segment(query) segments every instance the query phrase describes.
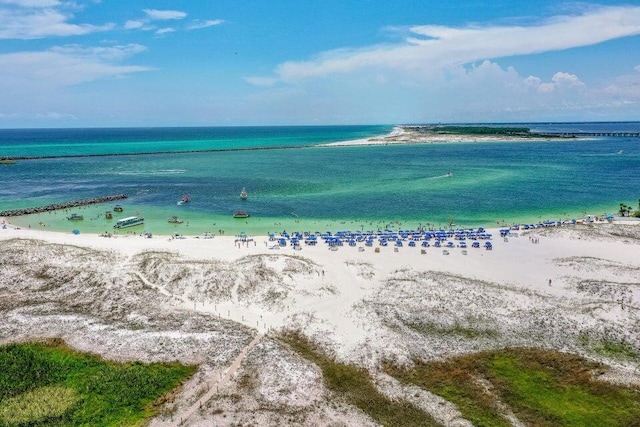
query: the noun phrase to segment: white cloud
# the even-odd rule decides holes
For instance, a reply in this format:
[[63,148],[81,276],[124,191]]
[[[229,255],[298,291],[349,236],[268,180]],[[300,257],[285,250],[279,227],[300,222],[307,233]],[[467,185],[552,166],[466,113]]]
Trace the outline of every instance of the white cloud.
[[244,80],[250,84],[257,86],[269,87],[274,85],[279,81],[275,78],[271,77],[245,77]]
[[567,88],[584,86],[584,83],[575,75],[563,72],[558,72],[552,76],[551,83],[542,83],[538,85],[538,90],[541,92],[548,93],[559,89],[560,88]]
[[165,27],[167,28],[162,28],[157,30],[155,33],[157,35],[161,35],[174,32],[176,31],[175,29],[170,27]]
[[627,103],[632,102],[640,104],[640,65],[634,68],[635,73],[620,76],[610,82],[603,90],[603,97],[608,98],[612,97],[618,100],[626,100]]
[[38,8],[53,7],[58,6],[62,3],[58,0],[0,0],[0,4],[5,4],[12,5],[20,7],[29,8]]
[[595,44],[621,37],[640,34],[640,7],[623,7],[606,7],[591,9],[578,16],[563,16],[552,19],[535,26],[505,26],[452,28],[441,26],[416,26],[409,29],[411,35],[402,44],[375,46],[357,50],[343,49],[323,53],[308,61],[291,61],[280,64],[275,70],[280,79],[287,82],[337,73],[347,73],[360,69],[383,68],[410,71],[430,71],[488,59],[566,49]]
[[108,48],[98,47],[84,47],[75,45],[55,47],[47,51],[33,52],[19,52],[0,55],[0,89],[13,91],[22,90],[31,94],[41,90],[45,90],[57,87],[73,85],[105,78],[122,76],[131,73],[151,70],[147,67],[131,65],[118,65],[119,61],[144,50],[144,46],[134,45],[113,46]]
[[221,24],[225,21],[221,19],[216,19],[214,20],[207,20],[203,21],[199,20],[195,20],[189,25],[187,27],[188,30],[193,30],[207,28],[212,26],[216,26]]
[[145,9],[143,10],[151,20],[177,20],[184,19],[187,15],[187,13],[181,11],[169,10]]
[[72,114],[68,113],[64,113],[49,111],[50,112],[42,113],[37,113],[35,117],[45,119],[52,120],[76,120],[77,118]]
[[50,51],[62,54],[70,57],[83,58],[90,58],[106,62],[114,62],[121,61],[147,49],[145,46],[137,44],[119,45],[104,47],[85,47],[80,45],[72,44],[73,45],[56,46],[51,48]]
[[136,20],[129,20],[125,22],[124,27],[126,29],[137,29],[142,28],[145,24],[145,22],[144,21]]
[[110,23],[98,26],[87,24],[73,24],[68,22],[74,16],[52,9],[46,9],[34,11],[13,11],[5,9],[0,9],[0,39],[35,39],[53,36],[71,36],[88,34],[96,32],[107,31],[115,27]]

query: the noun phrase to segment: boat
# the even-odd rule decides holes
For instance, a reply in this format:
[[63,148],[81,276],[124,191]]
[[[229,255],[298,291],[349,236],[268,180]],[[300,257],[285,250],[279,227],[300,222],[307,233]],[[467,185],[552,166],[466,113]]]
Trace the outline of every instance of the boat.
[[248,197],[248,193],[245,188],[246,187],[243,187],[240,193],[240,199],[242,200],[246,200]]
[[180,224],[184,222],[182,219],[176,216],[172,216],[168,221],[170,223],[176,224]]
[[106,211],[105,214],[105,219],[112,219],[113,215],[112,217],[112,212],[110,211]]
[[182,199],[177,202],[177,205],[184,205],[182,204],[186,203],[190,202],[190,198],[188,194],[184,194],[182,198]]
[[121,205],[115,205],[113,209],[113,211],[118,212],[123,212],[123,209]]
[[71,214],[71,215],[66,218],[71,221],[78,220],[82,220],[84,219],[82,215],[74,213]]
[[135,226],[144,224],[144,219],[140,217],[136,216],[132,216],[134,217],[129,217],[118,220],[116,224],[112,227],[117,229]]
[[447,172],[445,176],[447,177],[451,177],[454,175],[450,172]]
[[233,218],[246,218],[250,217],[250,214],[247,212],[243,210],[236,210],[233,215]]

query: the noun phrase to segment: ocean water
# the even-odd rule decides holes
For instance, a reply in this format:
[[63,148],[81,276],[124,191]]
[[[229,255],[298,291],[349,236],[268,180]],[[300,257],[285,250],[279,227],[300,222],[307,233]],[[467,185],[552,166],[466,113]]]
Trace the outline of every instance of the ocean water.
[[[180,233],[190,235],[211,232],[262,234],[272,231],[293,230],[323,231],[344,229],[413,228],[423,225],[446,226],[452,221],[461,226],[484,226],[551,219],[568,219],[589,214],[615,213],[620,202],[637,206],[640,192],[640,138],[618,137],[570,140],[331,147],[317,146],[327,142],[362,139],[391,132],[392,126],[331,126],[323,127],[18,130],[0,130],[0,156],[81,156],[22,160],[16,164],[0,166],[0,210],[20,208],[121,193],[130,196],[119,203],[126,209],[111,220],[104,219],[104,212],[113,208],[114,202],[70,210],[11,218],[12,222],[25,227],[98,233],[111,230],[116,218],[139,214],[145,218],[145,225],[121,232]],[[596,123],[544,124],[523,124],[535,131],[640,131],[640,123]],[[235,209],[244,209],[252,215],[248,219],[232,219]],[[72,212],[84,214],[84,221],[71,222],[65,219]],[[167,219],[175,214],[184,220],[184,224],[168,224]],[[187,192],[192,202],[179,206],[175,203]],[[244,186],[250,194],[245,202],[238,195]],[[164,154],[105,155],[162,152]]]

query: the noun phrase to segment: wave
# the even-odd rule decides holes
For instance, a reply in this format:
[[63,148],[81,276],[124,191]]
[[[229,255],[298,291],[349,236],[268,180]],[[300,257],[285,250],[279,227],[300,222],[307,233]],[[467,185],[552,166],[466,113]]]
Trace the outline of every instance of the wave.
[[182,174],[186,172],[186,169],[161,169],[159,170],[135,171],[125,171],[115,172],[116,175],[139,176],[142,175],[169,175]]

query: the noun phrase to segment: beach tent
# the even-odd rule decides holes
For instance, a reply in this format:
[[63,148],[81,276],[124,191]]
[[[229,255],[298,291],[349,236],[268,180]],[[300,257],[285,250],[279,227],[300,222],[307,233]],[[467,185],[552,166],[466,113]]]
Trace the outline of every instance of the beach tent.
[[75,229],[71,232],[75,235],[76,235],[80,234],[80,230],[79,229]]

